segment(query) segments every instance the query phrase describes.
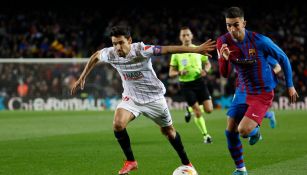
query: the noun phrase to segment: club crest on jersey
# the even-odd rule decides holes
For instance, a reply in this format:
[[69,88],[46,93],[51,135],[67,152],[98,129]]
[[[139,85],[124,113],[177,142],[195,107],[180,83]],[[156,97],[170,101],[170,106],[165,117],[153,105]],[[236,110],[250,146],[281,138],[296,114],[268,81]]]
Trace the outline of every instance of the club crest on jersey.
[[249,49],[249,56],[252,57],[256,56],[256,50],[254,49]]
[[124,80],[137,80],[142,78],[145,76],[141,73],[143,72],[138,71],[136,72],[131,72],[123,73]]

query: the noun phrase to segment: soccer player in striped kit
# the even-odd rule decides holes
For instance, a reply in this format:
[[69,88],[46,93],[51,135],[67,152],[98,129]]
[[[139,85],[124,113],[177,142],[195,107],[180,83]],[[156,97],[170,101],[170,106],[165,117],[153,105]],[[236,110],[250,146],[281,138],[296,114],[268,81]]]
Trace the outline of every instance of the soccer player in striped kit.
[[[230,107],[228,111],[236,110],[239,104],[243,107],[247,108],[246,100],[247,94],[246,89],[242,89],[242,87],[239,87],[238,84],[238,78],[236,81],[236,88],[235,93],[233,99],[232,105]],[[277,74],[281,71],[281,67],[275,59],[270,56],[268,56],[267,60],[269,64],[272,69],[272,73],[274,77],[274,78],[277,82]],[[275,112],[273,111],[267,111],[264,116],[264,118],[266,118],[270,120],[270,126],[271,128],[275,128],[276,127],[276,123]],[[242,118],[244,115],[245,110],[242,110],[241,113],[236,113],[236,116]],[[231,114],[231,112],[227,112],[229,113],[230,116]]]
[[[243,158],[243,149],[240,139],[240,135],[244,138],[249,138],[249,144],[254,145],[261,137],[259,127],[265,114],[271,105],[274,97],[274,89],[277,83],[273,76],[272,71],[268,62],[268,56],[270,56],[277,60],[284,72],[289,97],[291,102],[295,102],[298,97],[298,95],[293,85],[291,65],[287,56],[272,40],[267,37],[257,33],[249,31],[245,29],[246,23],[243,10],[238,7],[231,7],[225,11],[226,24],[228,32],[217,39],[217,49],[219,57],[219,70],[223,77],[227,77],[231,70],[231,65],[233,65],[238,75],[238,85],[237,89],[242,90],[235,93],[240,99],[240,93],[243,93],[246,89],[246,101],[247,107],[237,102],[240,100],[234,100],[232,106],[227,113],[228,117],[227,122],[227,127],[225,132],[229,151],[233,159],[237,169],[233,172],[233,175],[248,175]],[[243,112],[243,119],[241,115]]]
[[92,55],[81,75],[72,88],[71,94],[74,94],[79,87],[83,90],[85,82],[87,76],[93,68],[99,61],[109,63],[117,70],[121,77],[124,90],[122,94],[122,102],[118,105],[114,115],[113,128],[115,136],[123,151],[126,157],[124,165],[118,174],[128,174],[129,172],[138,168],[137,162],[134,157],[130,143],[130,139],[126,129],[127,124],[142,114],[151,119],[160,126],[161,131],[167,138],[179,156],[182,164],[192,166],[192,165],[187,156],[179,134],[172,125],[172,119],[164,96],[165,92],[165,88],[162,82],[157,77],[153,69],[151,59],[152,56],[158,56],[164,54],[174,53],[191,52],[206,54],[210,51],[214,50],[216,46],[214,41],[209,40],[197,47],[173,46],[160,46],[146,45],[142,42],[132,43],[131,35],[128,27],[116,26],[111,29],[110,34],[113,46],[98,51]]

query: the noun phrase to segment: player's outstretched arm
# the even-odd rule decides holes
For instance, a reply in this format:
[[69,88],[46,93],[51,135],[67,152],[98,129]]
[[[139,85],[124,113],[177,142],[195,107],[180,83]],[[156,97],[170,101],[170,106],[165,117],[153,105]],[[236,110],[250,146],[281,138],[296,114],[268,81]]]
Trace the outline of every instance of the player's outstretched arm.
[[210,39],[208,40],[199,46],[198,47],[194,47],[178,46],[161,46],[161,54],[181,53],[190,53],[188,52],[195,53],[199,53],[205,55],[211,56],[211,55],[207,53],[215,50],[216,47],[215,42]]
[[83,90],[85,82],[85,80],[88,75],[94,67],[98,62],[99,60],[98,55],[99,57],[99,52],[94,53],[92,56],[91,56],[89,61],[87,63],[82,73],[79,78],[74,84],[71,90],[71,95],[75,94],[79,87],[80,87],[82,91]]

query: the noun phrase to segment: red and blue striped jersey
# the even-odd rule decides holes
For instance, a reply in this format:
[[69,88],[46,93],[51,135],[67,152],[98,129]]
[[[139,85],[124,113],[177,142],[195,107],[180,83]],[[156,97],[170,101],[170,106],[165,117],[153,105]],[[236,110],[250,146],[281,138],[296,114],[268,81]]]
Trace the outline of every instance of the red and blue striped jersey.
[[246,90],[247,94],[260,94],[263,92],[268,92],[272,91],[275,87],[277,83],[276,78],[272,75],[272,70],[269,64],[268,58],[272,57],[278,61],[282,68],[284,72],[287,87],[293,87],[292,74],[292,69],[289,60],[287,56],[272,40],[265,36],[257,33],[245,30],[245,36],[243,41],[241,42],[234,41],[229,32],[219,37],[217,41],[217,46],[218,52],[222,46],[222,44],[226,44],[231,52],[228,60],[222,59],[224,58],[219,58],[219,69],[222,76],[227,77],[230,73],[231,69],[231,65],[233,65],[238,75],[237,89]]

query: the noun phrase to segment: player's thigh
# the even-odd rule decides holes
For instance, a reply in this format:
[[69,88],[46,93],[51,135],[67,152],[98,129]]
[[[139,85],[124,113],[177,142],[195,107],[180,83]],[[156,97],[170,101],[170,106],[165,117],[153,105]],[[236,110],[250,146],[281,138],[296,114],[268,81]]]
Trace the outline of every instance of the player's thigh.
[[161,99],[148,103],[147,104],[143,106],[142,111],[143,115],[149,118],[159,125],[160,127],[164,127],[171,126],[172,124],[172,118],[168,107],[165,98],[161,98]]
[[267,92],[257,95],[248,95],[246,99],[247,99],[246,101],[249,106],[245,114],[245,116],[253,120],[259,124],[260,126],[261,124],[266,112],[268,111],[272,103],[274,95],[273,92]]
[[122,101],[117,107],[115,111],[113,123],[114,128],[125,128],[129,122],[133,120],[135,117],[139,116],[141,112],[137,105],[135,105],[133,101],[130,99],[127,101]]
[[258,126],[258,123],[252,119],[248,117],[245,116],[241,121],[238,127],[238,130],[243,133],[245,133],[245,135],[251,132],[254,128]]
[[209,113],[213,111],[213,104],[211,99],[207,99],[209,100],[205,100],[203,103],[203,105],[205,112]]
[[207,87],[204,83],[199,84],[197,87],[195,87],[194,93],[197,94],[197,101],[201,104],[203,104],[204,108],[205,111],[207,112],[211,112],[213,110],[212,99],[212,98]]

